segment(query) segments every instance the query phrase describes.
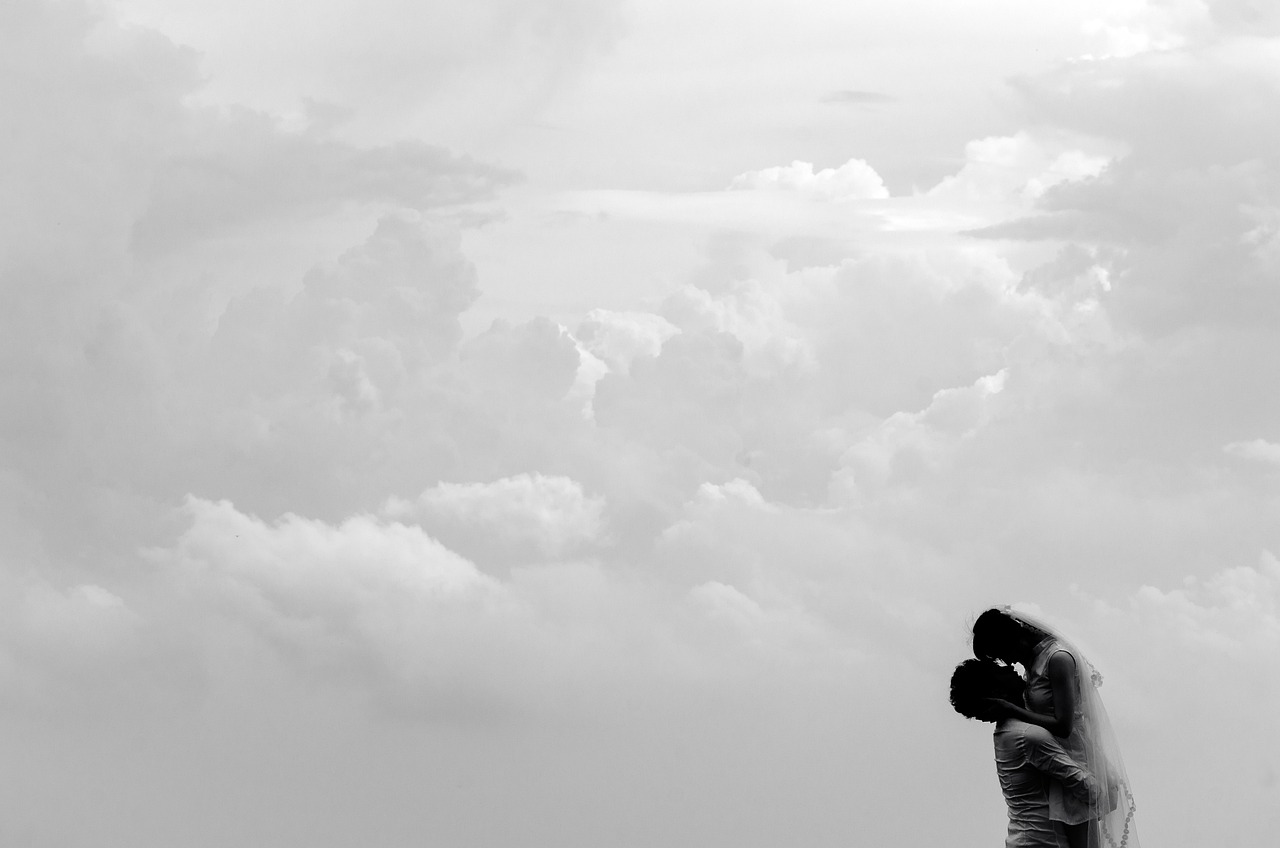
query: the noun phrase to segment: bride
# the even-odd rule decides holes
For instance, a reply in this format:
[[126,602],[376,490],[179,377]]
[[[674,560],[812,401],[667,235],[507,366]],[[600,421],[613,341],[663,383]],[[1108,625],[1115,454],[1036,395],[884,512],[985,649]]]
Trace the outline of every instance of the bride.
[[1097,690],[1103,681],[1079,650],[1041,620],[1007,607],[983,611],[973,625],[973,650],[976,657],[1023,665],[1028,680],[1024,705],[992,698],[989,705],[991,719],[1014,718],[1045,728],[1058,737],[1069,754],[1097,777],[1103,788],[1096,801],[1086,801],[1069,792],[1056,780],[1049,783],[1049,819],[1062,822],[1070,848],[1139,848],[1133,817],[1136,807],[1110,723]]

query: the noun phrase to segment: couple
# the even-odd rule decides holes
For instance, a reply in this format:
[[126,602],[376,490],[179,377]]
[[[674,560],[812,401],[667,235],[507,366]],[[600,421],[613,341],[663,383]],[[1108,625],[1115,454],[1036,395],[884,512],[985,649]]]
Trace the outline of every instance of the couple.
[[[1010,814],[1006,848],[1139,848],[1133,821],[1135,807],[1111,727],[1097,691],[1102,679],[1078,650],[1041,621],[1007,607],[985,611],[973,625],[974,658],[959,664],[951,679],[951,704],[963,716],[996,723],[994,739],[997,773]],[[1026,680],[1012,667],[1016,662],[1026,670]]]

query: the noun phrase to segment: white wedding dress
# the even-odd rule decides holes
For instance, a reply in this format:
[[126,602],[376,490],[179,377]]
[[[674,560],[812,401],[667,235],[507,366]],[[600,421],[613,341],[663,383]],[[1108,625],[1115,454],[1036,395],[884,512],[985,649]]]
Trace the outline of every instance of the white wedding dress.
[[1089,829],[1088,848],[1140,848],[1134,820],[1136,805],[1112,727],[1098,691],[1103,679],[1080,651],[1045,622],[1025,613],[1006,607],[1005,612],[1023,624],[1044,634],[1028,673],[1027,708],[1039,713],[1053,715],[1052,688],[1046,676],[1049,658],[1058,651],[1066,651],[1073,658],[1076,670],[1077,704],[1072,733],[1065,740],[1058,739],[1067,752],[1097,779],[1101,791],[1093,801],[1082,801],[1056,782],[1051,782],[1049,789],[1050,819],[1066,823],[1095,822]]

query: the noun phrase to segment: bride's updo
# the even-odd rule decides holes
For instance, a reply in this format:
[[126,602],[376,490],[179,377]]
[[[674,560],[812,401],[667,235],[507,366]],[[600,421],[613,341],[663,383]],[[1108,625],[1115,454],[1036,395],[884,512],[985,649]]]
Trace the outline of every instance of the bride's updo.
[[998,660],[1008,663],[1023,661],[1023,654],[1027,648],[1044,638],[1045,634],[1039,632],[1010,615],[1003,609],[991,608],[979,615],[973,626],[972,648],[976,658]]

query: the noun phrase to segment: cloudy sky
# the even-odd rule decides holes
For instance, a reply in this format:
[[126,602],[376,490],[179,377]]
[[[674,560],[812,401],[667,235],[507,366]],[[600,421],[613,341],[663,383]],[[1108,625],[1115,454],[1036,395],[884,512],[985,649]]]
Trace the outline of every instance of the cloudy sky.
[[7,0],[0,7],[0,681],[0,844],[33,848],[650,848],[1001,845],[1004,818],[987,728],[952,713],[945,686],[978,611],[1008,601],[1042,611],[1089,649],[1126,755],[1147,846],[1271,846],[1280,821],[1280,6],[1252,0],[781,2],[777,0]]

